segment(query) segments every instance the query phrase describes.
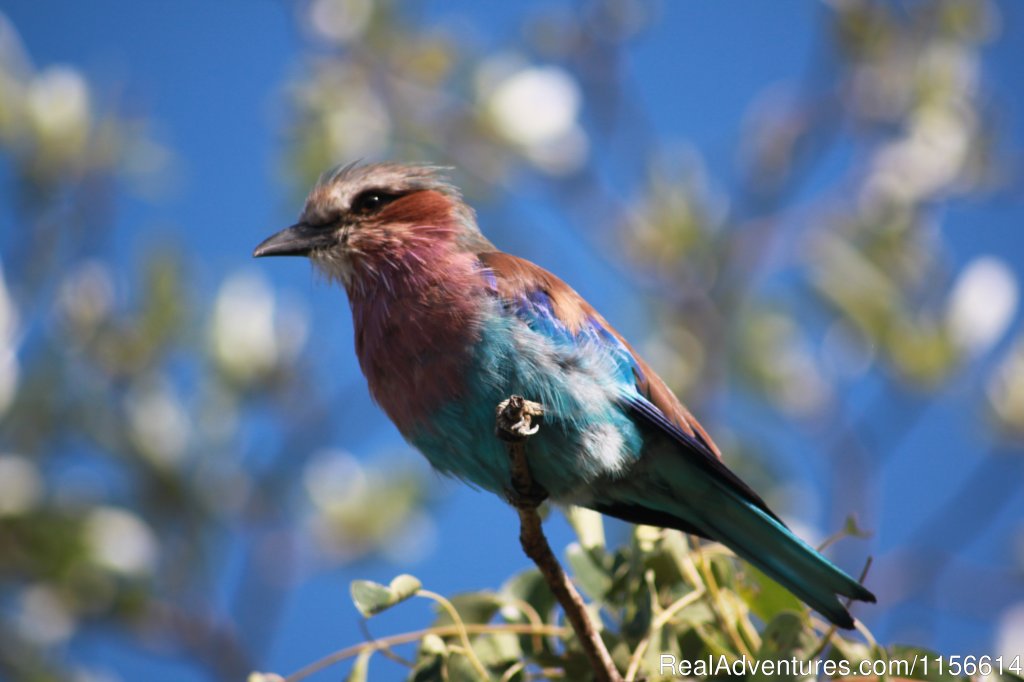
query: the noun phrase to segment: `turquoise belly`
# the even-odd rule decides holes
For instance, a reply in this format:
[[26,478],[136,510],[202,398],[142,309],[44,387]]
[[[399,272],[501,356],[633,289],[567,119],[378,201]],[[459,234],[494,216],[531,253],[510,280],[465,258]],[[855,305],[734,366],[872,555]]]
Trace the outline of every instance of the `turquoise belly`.
[[620,376],[622,368],[598,346],[561,343],[532,330],[516,318],[495,316],[483,325],[479,342],[473,347],[466,369],[469,378],[461,397],[440,406],[409,438],[438,470],[502,495],[509,485],[509,465],[506,445],[494,435],[496,405],[514,393],[542,404],[546,413],[539,432],[528,441],[527,450],[533,477],[554,499],[570,500],[582,494],[585,487],[596,478],[621,473],[637,458],[641,444],[638,429],[615,402],[623,389]]

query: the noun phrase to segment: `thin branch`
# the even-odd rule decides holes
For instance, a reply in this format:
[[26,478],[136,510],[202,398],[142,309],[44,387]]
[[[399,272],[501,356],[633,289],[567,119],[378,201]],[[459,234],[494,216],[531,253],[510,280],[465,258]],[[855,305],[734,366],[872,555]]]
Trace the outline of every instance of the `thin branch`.
[[638,674],[642,659],[648,648],[653,637],[658,636],[662,628],[680,611],[704,597],[705,593],[704,587],[690,592],[672,604],[654,618],[648,632],[638,644],[631,657],[626,677],[626,682],[633,682]]
[[420,589],[416,594],[434,601],[441,606],[452,620],[458,631],[458,635],[465,650],[465,656],[482,679],[488,679],[488,672],[473,649],[466,627],[454,605],[447,599],[441,595],[428,590]]
[[591,663],[598,682],[621,682],[622,678],[615,666],[607,649],[589,616],[582,599],[559,563],[544,535],[537,508],[547,495],[532,479],[525,450],[525,440],[539,430],[539,424],[534,424],[534,418],[540,419],[543,415],[542,406],[514,395],[497,407],[496,434],[507,443],[511,464],[511,490],[509,496],[519,515],[521,528],[520,541],[525,553],[537,566],[555,597],[561,605]]
[[[306,666],[285,678],[286,682],[299,682],[341,661],[367,651],[379,651],[383,649],[419,641],[431,633],[440,637],[459,636],[459,628],[454,625],[447,625],[427,628],[378,639],[344,648]],[[529,635],[538,634],[557,636],[567,636],[568,630],[557,626],[545,625],[538,629],[536,626],[524,624],[464,624],[464,630],[471,634],[496,634],[505,633]]]

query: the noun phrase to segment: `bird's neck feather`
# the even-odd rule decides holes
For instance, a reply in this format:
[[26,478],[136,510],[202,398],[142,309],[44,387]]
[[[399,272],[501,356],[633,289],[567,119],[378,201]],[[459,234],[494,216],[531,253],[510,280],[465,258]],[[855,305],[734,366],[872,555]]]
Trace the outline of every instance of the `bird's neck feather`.
[[477,256],[460,245],[454,226],[413,227],[387,246],[387,253],[365,253],[364,257],[375,256],[374,261],[358,267],[348,288],[354,323],[356,352],[373,396],[403,432],[409,432],[442,403],[457,396],[462,389],[461,372],[468,352],[478,334],[483,286]]

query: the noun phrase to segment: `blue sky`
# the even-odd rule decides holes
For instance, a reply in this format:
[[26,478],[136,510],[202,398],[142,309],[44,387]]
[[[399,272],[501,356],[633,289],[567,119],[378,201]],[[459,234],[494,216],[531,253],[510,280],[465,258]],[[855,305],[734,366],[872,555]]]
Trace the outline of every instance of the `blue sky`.
[[[350,347],[351,325],[342,293],[317,282],[304,261],[251,264],[251,248],[272,231],[291,222],[300,205],[279,183],[284,164],[281,128],[286,112],[282,86],[301,66],[302,41],[287,3],[264,0],[235,0],[171,2],[12,0],[3,7],[38,66],[66,63],[82,69],[90,81],[153,122],[153,134],[176,153],[174,169],[155,204],[126,193],[119,201],[114,249],[127,272],[140,251],[170,232],[191,251],[204,254],[196,285],[210,290],[223,275],[238,268],[261,268],[277,287],[308,297],[315,322],[312,336],[337,382],[358,378]],[[670,141],[685,141],[705,154],[711,174],[724,186],[732,183],[738,131],[754,95],[772,83],[800,75],[817,44],[814,30],[822,10],[817,3],[742,2],[664,2],[662,18],[630,50],[628,65],[638,76],[638,94],[657,132]],[[385,581],[407,569],[442,594],[492,587],[527,564],[514,540],[518,532],[515,514],[495,498],[438,480],[447,493],[436,507],[437,549],[429,559],[408,568],[380,561],[323,573],[297,588],[288,603],[275,645],[261,665],[285,673],[361,637],[347,595],[348,581],[359,576]],[[617,285],[605,260],[579,244],[578,233],[550,219],[536,226],[542,236],[525,245],[506,234],[491,234],[499,245],[509,245],[568,279],[630,337],[640,337],[649,322],[631,301],[638,293]],[[879,548],[899,543],[930,501],[926,485],[907,492],[906,481],[953,480],[970,459],[974,434],[965,429],[927,429],[908,438],[904,451],[935,451],[936,469],[922,472],[919,459],[898,452],[885,495],[908,499],[890,506]],[[1019,191],[984,206],[956,202],[939,210],[952,246],[951,262],[959,265],[979,254],[998,253],[1018,274],[1024,272],[1020,224],[1024,214]],[[1024,90],[1018,86],[1024,69],[1024,41],[1006,38],[987,51],[986,64],[1011,146],[1024,142]],[[515,45],[520,5],[462,2],[429,2],[425,14],[433,21],[459,14],[475,29],[474,38],[486,45]],[[96,644],[90,655],[116,669],[142,672],[152,681],[193,679],[191,672],[163,661]],[[943,623],[931,645],[950,653],[985,653],[992,622],[970,618]],[[1024,511],[1018,498],[989,537],[980,538],[968,549],[972,562],[996,561],[1007,551],[1006,534],[1019,527]],[[375,634],[413,627],[427,619],[426,607],[412,605],[373,623]],[[398,434],[379,416],[372,421],[364,455],[402,448]],[[930,419],[954,423],[971,397],[954,393],[941,400]],[[1024,6],[1003,2],[1004,34],[1018,36],[1024,25]],[[552,544],[564,545],[571,537],[560,516],[549,524]],[[360,395],[357,408],[373,414],[368,395]],[[486,209],[480,216],[486,232],[490,214]],[[508,201],[533,201],[527,193]],[[876,634],[887,640],[885,624]]]

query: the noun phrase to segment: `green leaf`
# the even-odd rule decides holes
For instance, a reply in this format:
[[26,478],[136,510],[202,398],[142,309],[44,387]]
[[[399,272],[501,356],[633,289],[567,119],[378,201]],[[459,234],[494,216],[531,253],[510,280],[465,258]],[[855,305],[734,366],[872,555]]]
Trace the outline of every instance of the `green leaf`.
[[375,582],[366,580],[356,580],[351,583],[350,593],[356,607],[364,617],[368,618],[387,609],[394,604],[392,592],[390,588]]
[[802,612],[804,608],[801,602],[787,590],[756,568],[748,565],[743,568],[753,580],[747,580],[736,586],[738,591],[752,612],[766,623],[770,622],[780,614],[786,612]]
[[[948,666],[942,666],[941,675],[936,659],[940,656],[936,652],[916,647],[897,645],[891,648],[889,658],[891,667],[894,661],[907,661],[909,666],[913,666],[913,679],[926,680],[933,682],[958,682],[962,679],[948,673]],[[927,675],[922,663],[926,658],[928,660]],[[890,671],[899,669],[890,667]],[[909,672],[909,667],[902,672]]]
[[738,654],[734,645],[719,626],[717,622],[712,622],[695,628],[695,631],[707,649],[707,652],[715,656],[729,653],[734,654]]
[[707,602],[701,600],[690,605],[678,612],[673,619],[688,628],[695,628],[712,623],[716,620],[715,615],[710,606]]
[[577,536],[581,545],[588,550],[595,548],[606,548],[605,535],[602,515],[597,512],[577,506],[570,506],[565,513]]
[[855,665],[863,661],[872,659],[871,648],[866,644],[861,642],[849,640],[839,636],[834,636],[831,641],[833,650],[831,658],[838,660],[845,660]]
[[523,652],[518,635],[510,633],[498,633],[493,635],[477,637],[473,644],[473,648],[481,662],[488,667],[505,666],[522,658]]
[[366,649],[358,655],[346,679],[346,682],[366,682],[368,678],[368,664],[370,659],[374,652],[372,649]]
[[845,520],[843,531],[847,536],[862,539],[869,539],[872,535],[871,531],[860,528],[857,519],[854,515],[848,515]]
[[428,634],[421,640],[418,652],[418,659],[408,678],[409,682],[442,682],[445,678],[444,668],[448,653],[448,649],[443,639],[435,634]]
[[[502,603],[497,596],[489,592],[476,592],[457,595],[449,600],[465,624],[482,624],[490,622],[501,607]],[[453,625],[453,620],[445,609],[440,609],[438,616],[434,623],[435,626]]]
[[412,575],[406,574],[401,574],[392,580],[389,586],[396,600],[394,603],[399,603],[413,597],[421,589],[422,585],[421,581]]
[[384,611],[414,596],[421,587],[421,582],[411,575],[403,574],[392,580],[389,586],[366,580],[356,580],[351,583],[351,596],[356,607],[364,617],[368,618]]
[[[678,638],[670,628],[663,628],[656,638],[652,640],[644,656],[645,669],[650,673],[659,673],[662,655],[672,656],[676,660],[681,660],[683,655]],[[657,675],[652,674],[652,678],[657,679]]]
[[593,599],[601,600],[606,596],[612,585],[612,578],[594,555],[601,550],[588,551],[577,543],[571,543],[567,550],[567,558],[573,574],[581,588]]
[[445,656],[435,655],[421,658],[412,670],[408,678],[409,682],[442,682],[446,678],[444,670],[446,658]]
[[284,678],[275,673],[251,672],[247,678],[247,682],[284,682]]
[[421,640],[419,650],[420,656],[442,656],[447,654],[448,650],[447,645],[441,637],[432,633],[424,636]]
[[511,598],[523,600],[532,606],[546,622],[549,622],[556,600],[545,580],[537,569],[530,569],[515,576],[501,587],[501,594]]
[[[758,660],[764,662],[770,661],[774,662],[788,660],[795,658],[803,660],[808,652],[816,646],[817,640],[813,632],[806,627],[801,617],[797,613],[785,612],[780,614],[767,625],[762,636],[762,645],[756,656]],[[762,682],[796,680],[799,670],[773,670],[769,671],[759,668],[757,673],[751,678],[751,682]]]
[[482,682],[477,671],[465,656],[453,652],[447,659],[447,682]]
[[626,604],[625,614],[621,629],[622,635],[626,637],[637,641],[647,633],[652,623],[654,606],[653,573],[649,571],[645,577],[646,578],[638,588],[632,592],[630,603]]

